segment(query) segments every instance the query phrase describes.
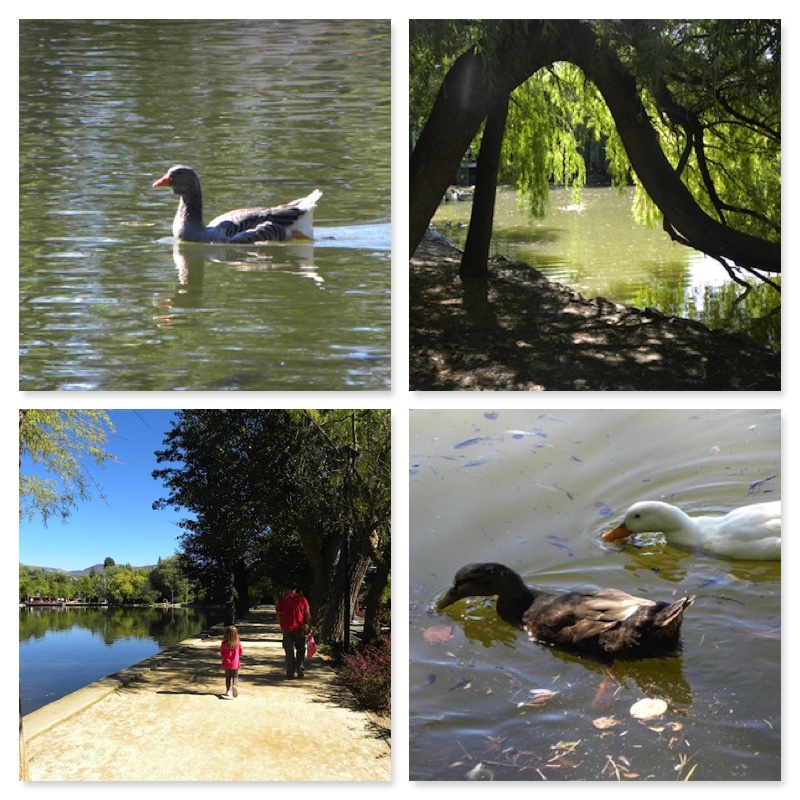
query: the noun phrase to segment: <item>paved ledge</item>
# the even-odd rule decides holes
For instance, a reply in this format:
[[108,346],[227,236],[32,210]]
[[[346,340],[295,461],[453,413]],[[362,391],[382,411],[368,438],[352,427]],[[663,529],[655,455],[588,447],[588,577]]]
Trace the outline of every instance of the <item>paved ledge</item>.
[[246,621],[237,624],[244,649],[239,678],[239,698],[223,700],[224,676],[218,653],[223,630],[218,625],[207,634],[192,637],[132,667],[108,677],[27,715],[23,723],[31,781],[284,781],[386,781],[391,779],[390,732],[359,708],[324,661],[318,657],[308,660],[305,679],[286,680],[280,634],[271,606],[251,612]]

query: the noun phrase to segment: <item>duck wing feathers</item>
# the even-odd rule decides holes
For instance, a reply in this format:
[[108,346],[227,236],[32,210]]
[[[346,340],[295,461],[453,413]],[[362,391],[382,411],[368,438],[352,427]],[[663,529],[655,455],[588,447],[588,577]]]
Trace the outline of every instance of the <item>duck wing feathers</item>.
[[692,603],[695,597],[686,597],[673,603],[659,602],[633,596],[616,589],[606,589],[593,593],[570,592],[564,595],[537,595],[529,609],[523,614],[522,625],[532,640],[551,643],[577,650],[610,656],[641,655],[668,651],[677,647],[683,613]]
[[292,237],[292,227],[308,210],[301,207],[304,198],[273,208],[260,208],[238,209],[219,216],[209,222],[208,228],[217,230],[220,235],[219,241],[234,243],[250,243],[266,241],[286,241]]

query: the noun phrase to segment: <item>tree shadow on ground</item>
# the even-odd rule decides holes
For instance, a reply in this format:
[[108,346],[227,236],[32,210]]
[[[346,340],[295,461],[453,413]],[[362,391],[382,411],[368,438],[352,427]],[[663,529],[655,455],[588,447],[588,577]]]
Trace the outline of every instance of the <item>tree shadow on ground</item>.
[[780,355],[760,345],[747,335],[709,329],[701,323],[611,303],[599,297],[589,301],[567,287],[550,281],[529,265],[513,263],[501,258],[491,260],[489,284],[463,286],[458,276],[460,251],[441,242],[425,240],[412,258],[410,281],[410,390],[635,391],[778,391],[781,387]]

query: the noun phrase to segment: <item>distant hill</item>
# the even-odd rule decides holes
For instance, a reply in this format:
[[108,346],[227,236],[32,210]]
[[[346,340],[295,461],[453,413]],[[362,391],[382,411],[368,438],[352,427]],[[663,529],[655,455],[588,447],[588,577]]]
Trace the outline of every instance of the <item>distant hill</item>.
[[[103,571],[103,564],[97,564],[81,570],[65,570],[57,568],[19,564],[30,569],[42,569],[45,573],[56,572],[61,572],[76,577],[90,574],[93,570],[98,573]],[[153,570],[158,565],[147,565],[145,566],[131,566],[133,570]],[[117,566],[125,566],[118,563]]]

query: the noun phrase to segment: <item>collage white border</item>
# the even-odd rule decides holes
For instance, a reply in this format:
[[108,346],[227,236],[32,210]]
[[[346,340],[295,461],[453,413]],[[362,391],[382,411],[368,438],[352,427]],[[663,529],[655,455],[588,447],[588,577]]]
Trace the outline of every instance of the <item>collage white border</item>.
[[[472,2],[427,4],[393,1],[380,8],[360,2],[332,6],[314,1],[288,8],[283,17],[326,18],[346,16],[350,18],[391,18],[392,28],[392,388],[391,392],[291,393],[108,393],[20,393],[17,380],[4,395],[3,453],[16,459],[17,447],[12,439],[11,423],[16,417],[8,401],[16,393],[18,407],[125,408],[279,407],[392,408],[393,429],[393,587],[393,691],[392,748],[393,778],[391,784],[311,784],[306,788],[317,791],[392,794],[414,792],[474,793],[482,790],[473,784],[409,783],[408,778],[408,602],[408,493],[409,413],[410,409],[484,408],[781,408],[785,482],[792,487],[799,442],[793,426],[792,396],[797,396],[796,379],[787,370],[781,393],[612,393],[586,392],[408,393],[408,170],[407,131],[408,19],[432,17],[480,18],[487,10],[485,4]],[[765,790],[783,792],[797,783],[795,749],[799,692],[792,686],[797,633],[784,628],[783,782],[765,785]],[[184,18],[188,4],[143,4],[123,15],[108,15],[108,4],[77,2],[66,7],[45,1],[35,7],[39,18],[79,18]],[[792,43],[798,39],[794,14],[787,17],[785,4],[768,3],[762,16],[783,18],[784,58],[784,128],[793,147],[796,141],[796,51]],[[689,3],[681,1],[670,5],[669,17],[750,17],[754,7],[738,2]],[[77,796],[79,792],[109,791],[109,786],[84,784],[19,784],[7,758],[4,776],[15,792],[32,791],[45,796]],[[2,701],[6,753],[16,750],[16,673],[6,664],[3,668],[5,691]],[[589,791],[601,793],[636,790],[593,782],[586,790],[573,783],[528,785],[524,782],[506,785],[513,796],[524,791],[552,792],[554,785],[571,792]],[[8,85],[18,83],[18,36],[16,26],[7,24],[1,32]],[[791,148],[785,166],[789,189],[784,195],[784,218],[789,221],[786,254],[794,251],[792,188],[797,185],[794,152]],[[603,18],[654,16],[654,10],[625,2],[602,6]],[[159,785],[173,798],[219,791],[215,784],[176,784]],[[570,18],[598,17],[597,3],[569,2],[555,9]],[[790,272],[788,312],[784,319],[784,349],[796,341]],[[10,220],[18,197],[16,174],[9,179],[3,203]],[[219,5],[197,1],[190,8],[198,18],[219,19]],[[16,567],[9,558],[6,563],[7,608],[16,585]],[[13,482],[5,472],[6,513],[10,516],[15,508]],[[18,286],[18,271],[5,268],[9,296],[14,296]],[[790,584],[783,590],[784,608],[794,608],[798,593]],[[266,790],[261,784],[237,783],[234,792],[248,794]],[[115,784],[111,792],[131,795],[143,788],[136,784]],[[796,561],[791,533],[784,555],[792,575]],[[7,373],[14,378],[17,355],[5,346]],[[730,783],[732,791],[753,791],[749,783]],[[529,10],[533,16],[539,7],[513,5],[508,11]],[[649,785],[649,791],[666,791],[665,784]],[[250,17],[260,9],[249,5]],[[262,11],[270,17],[268,4]]]

